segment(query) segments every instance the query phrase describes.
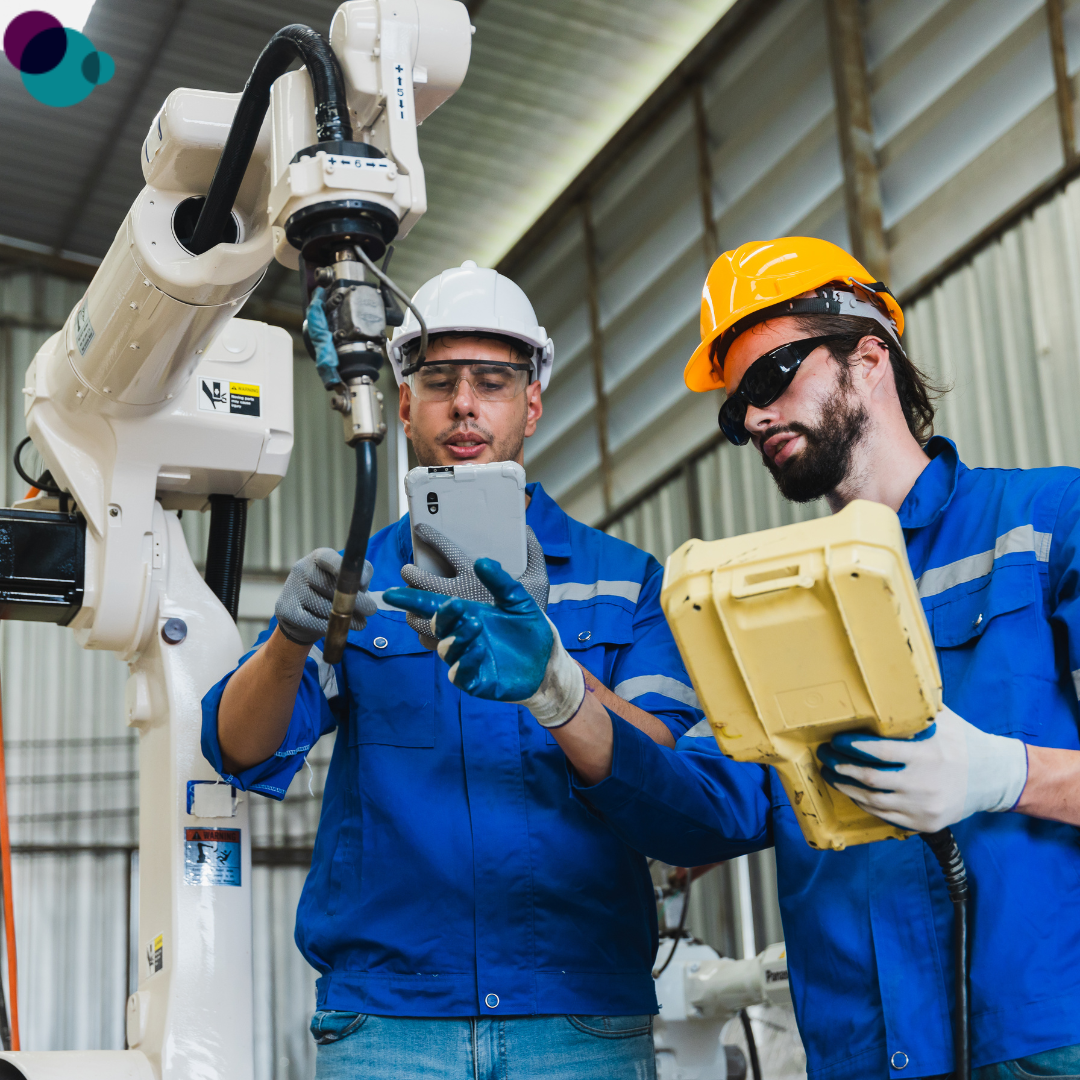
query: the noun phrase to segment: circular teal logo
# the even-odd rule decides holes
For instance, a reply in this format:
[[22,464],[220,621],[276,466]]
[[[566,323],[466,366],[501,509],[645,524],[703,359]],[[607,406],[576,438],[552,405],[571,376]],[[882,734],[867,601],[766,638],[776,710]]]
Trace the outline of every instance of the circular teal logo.
[[40,102],[53,107],[66,107],[84,100],[96,86],[107,82],[114,74],[115,66],[111,56],[95,49],[93,43],[81,32],[62,26],[57,19],[44,11],[26,11],[12,19],[4,33],[4,51],[9,60],[20,72],[23,83],[29,93]]

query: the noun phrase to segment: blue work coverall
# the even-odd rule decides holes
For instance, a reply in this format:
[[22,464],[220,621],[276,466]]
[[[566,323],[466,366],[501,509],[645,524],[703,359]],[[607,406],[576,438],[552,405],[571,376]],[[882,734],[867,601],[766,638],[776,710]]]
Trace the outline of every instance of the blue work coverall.
[[[616,717],[613,774],[592,788],[573,783],[575,793],[622,837],[648,855],[679,865],[700,864],[775,845],[780,900],[794,1001],[812,1080],[859,1080],[934,1076],[952,1072],[952,911],[940,869],[918,836],[823,852],[808,847],[777,774],[771,769],[722,757],[704,722],[667,751]],[[1041,746],[1077,749],[1080,681],[1080,470],[1065,468],[1030,470],[967,469],[950,441],[935,437],[926,448],[932,459],[899,509],[911,564],[939,658],[946,705],[981,729]],[[1001,1062],[1080,1042],[1080,829],[1015,813],[978,813],[952,827],[967,865],[972,892],[971,1016],[974,1066]]]
[[[317,646],[307,663],[286,737],[274,757],[235,776],[223,771],[216,716],[228,675],[204,698],[203,752],[232,785],[280,799],[317,739],[337,728],[311,867],[299,905],[295,941],[318,972],[318,1008],[391,1016],[460,1017],[544,1014],[637,1015],[657,1012],[651,969],[657,945],[655,901],[645,859],[569,795],[563,751],[524,707],[472,698],[449,683],[446,663],[424,648],[400,611],[381,604],[382,590],[403,584],[399,569],[413,558],[408,517],[374,535],[367,552],[375,570],[370,590],[381,606],[362,632],[351,632],[342,663],[329,668]],[[663,720],[677,738],[702,718],[692,688],[659,605],[662,569],[652,556],[571,519],[535,484],[526,517],[544,550],[550,584],[548,613],[570,654],[619,695]]]

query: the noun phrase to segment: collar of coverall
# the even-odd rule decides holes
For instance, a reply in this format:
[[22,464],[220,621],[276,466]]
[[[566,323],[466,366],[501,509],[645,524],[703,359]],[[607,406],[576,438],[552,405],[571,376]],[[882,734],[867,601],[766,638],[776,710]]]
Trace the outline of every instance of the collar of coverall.
[[904,529],[921,528],[932,524],[949,505],[955,493],[960,465],[958,452],[954,443],[945,437],[935,435],[926,445],[924,449],[931,461],[918,478],[900,508],[898,515]]
[[[537,481],[526,486],[526,490],[531,500],[526,512],[526,522],[533,530],[547,558],[570,558],[571,550],[568,517]],[[402,564],[412,561],[411,531],[407,514],[400,519],[396,540]]]

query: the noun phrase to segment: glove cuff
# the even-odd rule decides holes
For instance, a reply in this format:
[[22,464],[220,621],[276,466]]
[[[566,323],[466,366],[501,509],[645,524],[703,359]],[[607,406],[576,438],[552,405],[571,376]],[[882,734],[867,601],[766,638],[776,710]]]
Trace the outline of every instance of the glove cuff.
[[[299,634],[294,631],[290,632],[285,623],[278,614],[277,627],[285,638],[292,643],[298,645],[310,648],[320,638],[309,639],[307,635]],[[321,637],[325,636],[325,630],[318,636]]]
[[[985,809],[991,812],[1002,812],[1011,811],[1019,801],[1028,780],[1028,763],[1027,746],[1021,739],[998,736],[989,736],[995,743],[995,752],[997,768],[1002,778],[1002,784],[998,799]],[[970,760],[969,768],[980,769],[980,763]]]
[[540,725],[549,729],[559,727],[568,722],[579,710],[584,699],[586,689],[583,672],[562,645],[557,628],[548,620],[553,636],[552,646],[543,678],[537,691],[528,698],[517,703],[527,707]]

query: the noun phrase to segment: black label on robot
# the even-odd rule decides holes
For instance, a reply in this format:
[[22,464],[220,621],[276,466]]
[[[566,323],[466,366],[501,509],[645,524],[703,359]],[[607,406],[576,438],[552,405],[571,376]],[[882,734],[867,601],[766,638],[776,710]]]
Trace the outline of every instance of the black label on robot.
[[231,414],[239,414],[253,416],[260,416],[260,385],[229,382],[229,406]]

